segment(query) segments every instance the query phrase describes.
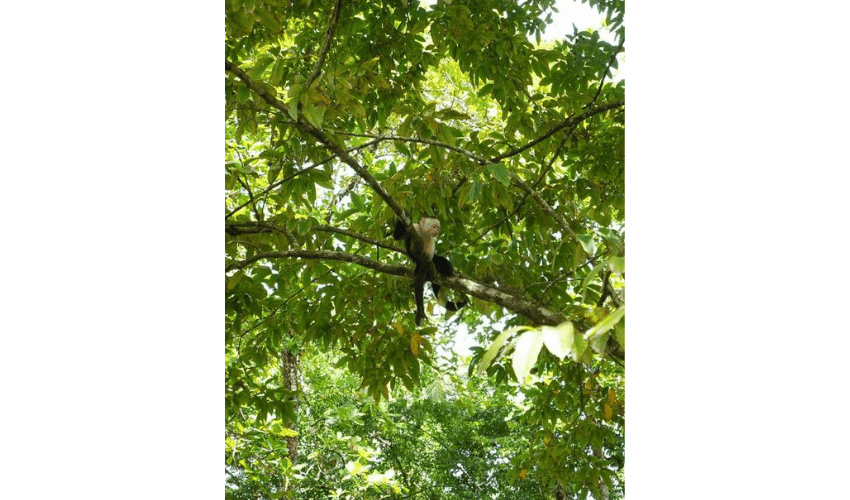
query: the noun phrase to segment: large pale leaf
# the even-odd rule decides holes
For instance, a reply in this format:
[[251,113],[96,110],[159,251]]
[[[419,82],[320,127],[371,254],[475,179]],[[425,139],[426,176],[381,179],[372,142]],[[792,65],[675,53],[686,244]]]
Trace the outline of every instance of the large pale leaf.
[[543,336],[541,331],[537,330],[533,330],[523,333],[518,339],[512,359],[512,365],[517,378],[520,384],[524,383],[526,378],[530,372],[536,361],[539,353],[543,345]]
[[509,337],[518,331],[527,330],[531,327],[523,326],[516,326],[508,329],[499,334],[485,353],[479,363],[478,374],[481,375],[485,372]]
[[569,354],[574,342],[574,329],[572,323],[568,321],[556,327],[544,326],[541,329],[542,336],[544,344],[551,353],[562,360]]

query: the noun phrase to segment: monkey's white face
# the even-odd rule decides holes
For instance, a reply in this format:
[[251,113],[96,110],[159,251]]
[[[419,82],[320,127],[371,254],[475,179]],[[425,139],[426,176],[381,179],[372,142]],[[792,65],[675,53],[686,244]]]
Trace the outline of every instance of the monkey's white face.
[[423,217],[420,221],[419,225],[422,233],[431,235],[432,237],[436,237],[439,233],[441,228],[439,220],[435,218],[427,218]]

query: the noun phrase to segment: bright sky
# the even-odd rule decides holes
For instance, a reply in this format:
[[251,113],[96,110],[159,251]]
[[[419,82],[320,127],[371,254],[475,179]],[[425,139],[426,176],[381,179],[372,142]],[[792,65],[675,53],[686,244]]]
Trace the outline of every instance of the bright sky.
[[[605,17],[587,4],[583,4],[569,0],[557,0],[555,6],[559,12],[553,13],[552,17],[553,21],[549,26],[543,38],[545,40],[551,40],[563,38],[567,34],[572,34],[573,30],[572,25],[575,24],[578,29],[590,28],[599,29]],[[608,37],[602,37],[606,40],[610,41]]]

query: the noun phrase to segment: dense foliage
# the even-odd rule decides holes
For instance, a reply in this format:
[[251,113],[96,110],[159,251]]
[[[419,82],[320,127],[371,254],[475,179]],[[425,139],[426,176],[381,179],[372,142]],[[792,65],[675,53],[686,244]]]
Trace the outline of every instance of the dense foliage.
[[[612,43],[595,31],[576,31],[562,40],[540,43],[554,0],[441,0],[434,3],[295,0],[227,0],[225,53],[226,489],[228,498],[541,498],[619,498],[624,494],[625,232],[624,193],[625,80],[611,78],[624,47],[623,0],[591,0],[606,16]],[[409,226],[425,215],[439,217],[442,228],[436,251],[452,260],[458,275],[436,278],[451,300],[467,297],[469,305],[450,316],[427,289],[429,319],[418,329],[413,321],[412,264],[390,232],[397,219]]]

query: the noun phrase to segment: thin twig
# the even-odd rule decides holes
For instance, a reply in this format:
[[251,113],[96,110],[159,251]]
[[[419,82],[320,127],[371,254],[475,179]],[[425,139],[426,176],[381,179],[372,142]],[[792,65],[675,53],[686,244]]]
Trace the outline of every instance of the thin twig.
[[411,142],[432,145],[460,153],[472,159],[481,164],[487,164],[486,159],[470,151],[438,141],[426,139],[398,136],[386,136],[364,133],[356,133],[334,130],[333,132],[339,135],[374,138],[388,141]]
[[384,273],[400,276],[413,276],[413,270],[407,267],[385,264],[362,256],[333,251],[322,251],[293,250],[282,252],[278,251],[272,252],[264,252],[256,254],[244,260],[235,262],[225,267],[225,272],[242,269],[255,262],[261,260],[283,258],[296,258],[314,260],[334,260],[352,263]]
[[535,201],[540,205],[542,209],[550,215],[558,224],[563,231],[575,238],[577,237],[576,233],[572,230],[564,219],[542,198],[538,192],[530,187],[524,182],[516,176],[513,176],[512,182],[523,190],[530,194]]
[[611,67],[617,56],[621,51],[623,47],[625,39],[623,38],[617,48],[614,52],[609,60],[604,72],[603,73],[596,93],[594,97],[590,102],[583,106],[584,108],[588,108],[594,104],[600,95],[602,90],[605,79]]
[[323,64],[327,55],[328,54],[333,36],[340,19],[340,13],[343,1],[341,0],[336,0],[336,1],[329,25],[326,31],[324,43],[314,70],[311,75],[306,84],[306,88],[311,87],[315,80],[320,76]]
[[312,229],[318,231],[335,233],[344,235],[388,250],[401,253],[405,253],[404,249],[399,247],[381,242],[381,241],[370,238],[350,230],[329,226],[316,226]]
[[[485,229],[478,237],[464,245],[466,247],[478,241],[491,231],[508,220],[516,214],[524,204],[529,194],[525,193],[523,197],[510,214]],[[546,167],[541,172],[537,179],[531,186],[533,190],[544,178],[560,154],[563,147],[577,125],[574,125],[561,142]]]
[[[337,155],[332,155],[325,159],[308,167],[302,169],[286,177],[271,184],[257,196],[260,197],[267,195],[270,191],[278,187],[284,183],[298,176],[306,173],[335,159]],[[345,151],[352,152],[372,146],[381,142],[380,140],[374,140],[355,147],[350,148]],[[225,219],[229,218],[237,212],[249,204],[251,202],[245,202],[232,210],[226,214]]]
[[623,106],[626,101],[621,99],[600,105],[586,111],[578,115],[568,117],[545,134],[533,140],[521,147],[512,150],[488,160],[491,163],[497,163],[503,159],[516,155],[534,146],[550,137],[559,131],[563,129],[577,124],[594,115]]
[[[263,220],[263,218],[260,214],[255,201],[251,190],[247,183],[241,177],[238,173],[235,173],[236,179],[248,193],[249,201],[253,209],[255,216],[257,220]],[[240,163],[244,172],[245,168],[242,157],[241,153],[238,149],[234,148],[239,158]]]

